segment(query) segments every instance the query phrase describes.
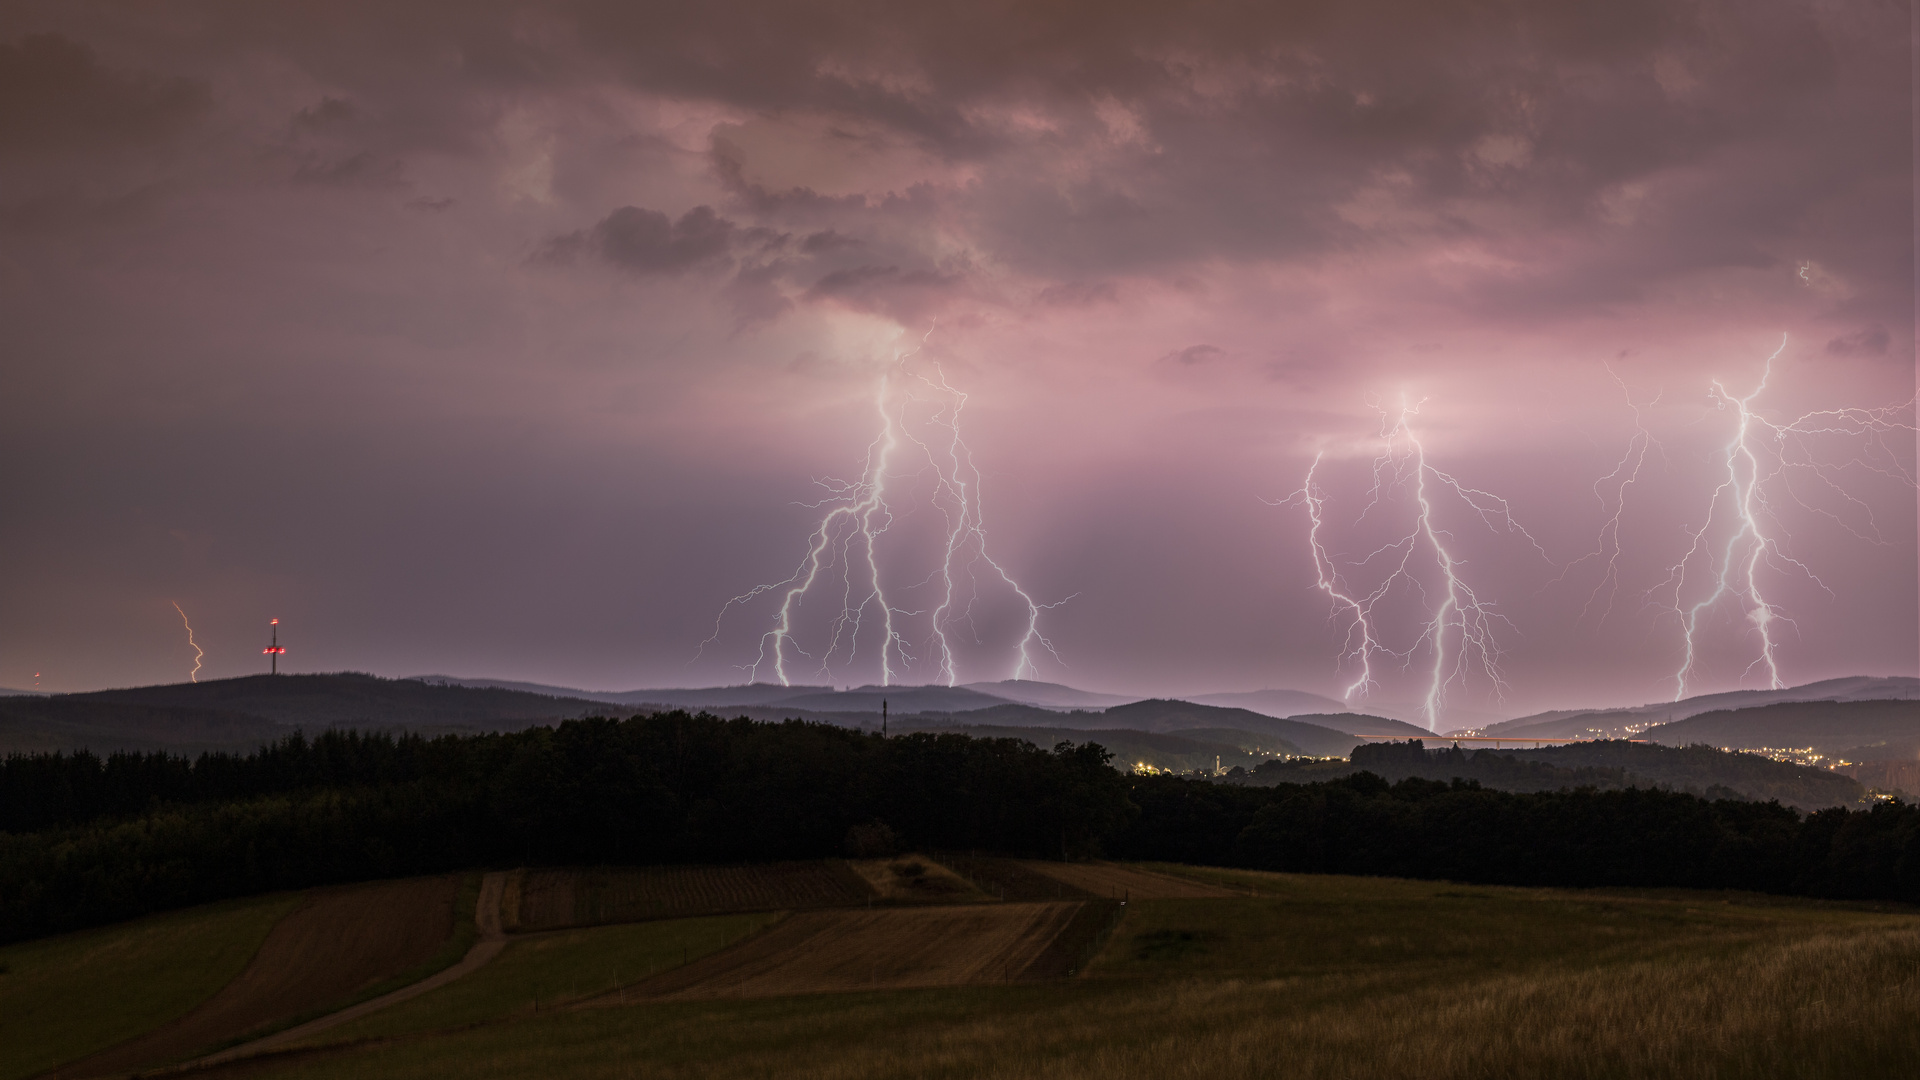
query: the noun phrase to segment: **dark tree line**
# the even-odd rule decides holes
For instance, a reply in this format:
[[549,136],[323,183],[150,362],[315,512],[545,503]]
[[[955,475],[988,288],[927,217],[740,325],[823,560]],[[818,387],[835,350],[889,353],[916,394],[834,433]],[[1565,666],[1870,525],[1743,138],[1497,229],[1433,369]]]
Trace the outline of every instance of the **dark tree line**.
[[859,830],[881,824],[912,848],[985,851],[1044,858],[1109,856],[1293,871],[1392,875],[1502,884],[1682,886],[1920,902],[1920,809],[1896,804],[1802,815],[1779,805],[1644,789],[1498,793],[1469,782],[1387,781],[1367,772],[1328,782],[1242,787],[1165,777],[1122,777],[1096,744],[1041,749],[1023,741],[922,733],[888,739],[825,724],[761,724],[676,713],[622,720],[585,720],[509,734],[425,738],[330,733],[311,740],[295,736],[249,756],[17,755],[0,764],[0,941],[77,928],[205,901],[278,889],[487,866],[745,861],[839,856]]
[[1023,741],[921,733],[889,739],[821,723],[766,724],[673,713],[617,721],[594,718],[508,734],[424,738],[330,733],[311,740],[295,736],[250,756],[207,754],[193,761],[161,755],[44,755],[11,757],[0,772],[0,941],[80,927],[204,901],[271,890],[481,866],[746,861],[842,855],[851,829],[878,821],[916,847],[990,850],[1057,859],[1093,854],[1134,812],[1104,750],[1092,744],[1043,750]]
[[1380,875],[1533,886],[1628,886],[1733,889],[1837,898],[1920,901],[1920,808],[1889,802],[1864,810],[1828,809],[1805,816],[1774,802],[1715,800],[1659,789],[1499,792],[1468,781],[1441,782],[1412,777],[1392,784],[1372,773],[1359,773],[1329,782],[1246,788],[1146,777],[1130,778],[1129,797],[1141,813],[1112,849],[1125,857],[1235,866],[1276,871]]

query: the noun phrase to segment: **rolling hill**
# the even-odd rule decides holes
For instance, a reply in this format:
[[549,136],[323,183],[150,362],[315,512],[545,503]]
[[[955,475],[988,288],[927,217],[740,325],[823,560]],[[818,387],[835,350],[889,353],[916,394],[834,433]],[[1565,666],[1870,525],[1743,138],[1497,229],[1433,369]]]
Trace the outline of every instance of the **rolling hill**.
[[120,750],[196,754],[207,751],[248,751],[282,737],[289,729],[264,718],[240,712],[207,708],[173,707],[117,702],[68,700],[60,697],[20,696],[0,699],[0,754],[33,753],[87,749],[103,755]]
[[1060,684],[1030,680],[1009,679],[996,682],[980,682],[963,684],[966,689],[993,696],[1002,700],[1046,708],[1069,709],[1099,709],[1141,700],[1137,697],[1086,691]]
[[1210,693],[1190,696],[1185,699],[1200,704],[1243,709],[1277,718],[1289,718],[1302,714],[1331,714],[1348,712],[1348,707],[1341,701],[1312,693],[1288,689],[1264,689],[1249,692]]
[[1350,762],[1276,762],[1259,767],[1246,782],[1257,784],[1318,781],[1367,770],[1390,781],[1418,778],[1446,782],[1458,779],[1474,781],[1498,791],[1531,792],[1584,788],[1607,790],[1657,788],[1687,792],[1711,799],[1729,798],[1763,802],[1774,801],[1806,811],[1861,804],[1866,794],[1863,785],[1850,777],[1819,768],[1771,760],[1755,754],[1732,753],[1705,746],[1676,747],[1653,744],[1611,741],[1519,750],[1424,749],[1404,743],[1374,744],[1355,749]]
[[1914,743],[1920,740],[1920,700],[1795,702],[1710,712],[1646,729],[1646,738],[1668,745],[1702,744],[1739,749],[1808,748],[1829,756],[1846,756],[1855,761],[1910,757]]
[[92,750],[100,754],[120,750],[248,750],[299,729],[312,732],[339,727],[427,732],[517,730],[536,724],[610,711],[605,703],[502,689],[446,686],[346,673],[322,675],[270,675],[85,693],[0,699],[0,751]]
[[1785,703],[1844,702],[1883,700],[1920,700],[1920,678],[1853,676],[1821,681],[1783,690],[1744,690],[1702,695],[1678,701],[1612,709],[1561,710],[1539,713],[1455,734],[1474,734],[1537,738],[1623,738],[1658,724],[1674,723],[1702,713],[1753,708]]

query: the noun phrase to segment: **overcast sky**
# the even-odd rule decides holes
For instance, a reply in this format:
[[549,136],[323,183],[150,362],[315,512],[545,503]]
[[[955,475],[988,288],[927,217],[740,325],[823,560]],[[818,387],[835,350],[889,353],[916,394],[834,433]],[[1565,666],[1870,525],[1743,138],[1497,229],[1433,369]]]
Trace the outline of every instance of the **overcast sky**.
[[190,617],[209,678],[261,671],[268,619],[281,618],[286,669],[461,674],[608,688],[765,680],[782,587],[725,605],[802,567],[820,516],[880,491],[872,567],[846,516],[830,524],[820,578],[790,613],[782,666],[796,683],[979,681],[1015,673],[1029,608],[979,557],[979,540],[1038,610],[1029,675],[1096,689],[1163,694],[1285,686],[1337,695],[1369,673],[1353,704],[1406,716],[1434,695],[1443,720],[1672,697],[1694,640],[1687,692],[1916,670],[1913,207],[1908,10],[1888,2],[1091,4],[20,3],[0,18],[0,686],[68,690],[186,679],[194,660],[175,603]]

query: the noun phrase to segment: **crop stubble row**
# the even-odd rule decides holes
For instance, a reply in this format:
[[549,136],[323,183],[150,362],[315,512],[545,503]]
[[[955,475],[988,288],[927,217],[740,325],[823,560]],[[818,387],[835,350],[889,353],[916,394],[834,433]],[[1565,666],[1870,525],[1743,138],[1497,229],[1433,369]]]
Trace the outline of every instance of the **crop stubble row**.
[[868,885],[842,862],[823,861],[780,863],[755,866],[670,866],[627,869],[530,871],[520,881],[515,928],[526,930],[748,911],[805,910],[866,903],[872,893]]
[[654,998],[679,999],[770,997],[799,994],[964,985],[1022,980],[1081,909],[1080,902],[999,904],[917,908],[838,909],[798,913],[740,945],[631,987],[617,999]]

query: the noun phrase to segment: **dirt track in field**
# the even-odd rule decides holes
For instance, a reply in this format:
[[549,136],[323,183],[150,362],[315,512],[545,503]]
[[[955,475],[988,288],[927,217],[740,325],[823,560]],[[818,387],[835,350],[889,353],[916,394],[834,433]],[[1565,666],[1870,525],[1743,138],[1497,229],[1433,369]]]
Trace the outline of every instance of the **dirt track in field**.
[[679,999],[774,997],[797,994],[950,986],[1021,980],[1082,907],[1078,902],[974,905],[925,908],[845,909],[799,913],[736,946],[598,1000],[598,1005],[652,998]]
[[178,1021],[58,1070],[59,1077],[93,1077],[117,1075],[183,1058],[262,1027],[341,1001],[354,993],[420,965],[432,957],[453,931],[460,876],[446,876],[315,890],[304,903],[276,924],[249,965],[227,986]]
[[1141,900],[1222,898],[1243,895],[1223,888],[1122,864],[1101,862],[1059,863],[1029,860],[1022,863],[1024,867],[1100,898]]
[[868,884],[843,861],[829,860],[740,866],[665,866],[649,868],[528,871],[509,887],[507,914],[509,930],[532,930],[748,911],[801,910],[864,904],[875,894]]

